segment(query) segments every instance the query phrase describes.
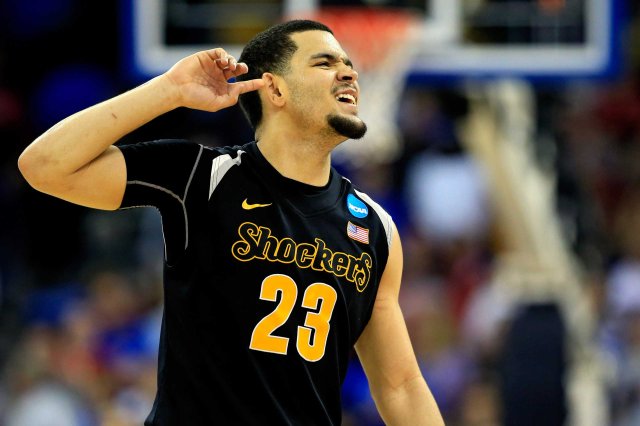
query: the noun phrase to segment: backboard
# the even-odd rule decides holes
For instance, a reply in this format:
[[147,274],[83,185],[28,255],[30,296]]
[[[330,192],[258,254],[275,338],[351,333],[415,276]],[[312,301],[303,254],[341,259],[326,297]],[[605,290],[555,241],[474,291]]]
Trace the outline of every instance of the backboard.
[[423,30],[409,76],[410,80],[428,80],[432,78],[515,76],[532,79],[541,78],[564,79],[605,76],[617,68],[620,0],[386,0],[369,1],[303,0],[122,0],[123,22],[126,36],[124,42],[127,68],[137,77],[143,79],[162,73],[181,58],[196,51],[221,45],[234,55],[239,55],[243,45],[253,34],[287,17],[305,14],[326,6],[369,6],[412,9],[423,17]]

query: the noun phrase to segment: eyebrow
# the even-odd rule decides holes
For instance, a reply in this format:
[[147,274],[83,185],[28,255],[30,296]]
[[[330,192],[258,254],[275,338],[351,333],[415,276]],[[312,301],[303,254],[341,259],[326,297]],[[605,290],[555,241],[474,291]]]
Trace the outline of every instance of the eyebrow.
[[332,62],[337,62],[341,60],[348,66],[352,68],[353,68],[353,64],[351,60],[347,57],[340,58],[337,56],[333,54],[329,53],[319,53],[311,56],[310,60],[322,59],[326,59]]

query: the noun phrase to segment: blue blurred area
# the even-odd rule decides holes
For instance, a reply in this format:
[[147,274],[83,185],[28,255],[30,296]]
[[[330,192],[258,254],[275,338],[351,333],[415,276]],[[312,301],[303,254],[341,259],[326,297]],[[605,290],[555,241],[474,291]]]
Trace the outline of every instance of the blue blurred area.
[[27,2],[18,0],[6,0],[3,4],[0,10],[1,14],[5,16],[8,24],[6,29],[16,40],[42,37],[69,24],[72,18],[75,4],[74,0],[32,0]]
[[78,303],[86,297],[86,289],[77,283],[70,283],[61,285],[49,287],[33,292],[29,297],[25,305],[24,314],[24,321],[30,324],[40,325],[54,328],[63,326],[64,320],[64,316],[73,308],[74,304]]
[[103,101],[118,94],[115,83],[107,71],[95,65],[82,63],[64,65],[51,70],[35,88],[32,97],[32,105],[31,109],[36,126],[47,128],[68,116],[92,105]]
[[370,393],[367,379],[362,366],[355,355],[351,359],[348,368],[347,375],[344,382],[342,395],[344,408],[347,415],[347,423],[360,425],[373,426],[383,426],[384,424],[376,412],[375,403]]

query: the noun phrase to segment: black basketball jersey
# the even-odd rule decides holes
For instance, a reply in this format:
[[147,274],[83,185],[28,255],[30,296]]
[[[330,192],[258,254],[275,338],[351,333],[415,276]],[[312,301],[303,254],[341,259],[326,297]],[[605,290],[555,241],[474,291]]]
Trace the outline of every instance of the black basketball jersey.
[[163,140],[120,147],[127,164],[127,187],[121,207],[154,206],[161,212],[165,244],[164,309],[160,346],[157,395],[146,425],[340,425],[342,412],[340,392],[352,348],[370,318],[380,279],[387,262],[392,230],[391,217],[332,168],[328,184],[321,189],[284,177],[265,160],[254,141],[243,146],[213,149],[181,140]]

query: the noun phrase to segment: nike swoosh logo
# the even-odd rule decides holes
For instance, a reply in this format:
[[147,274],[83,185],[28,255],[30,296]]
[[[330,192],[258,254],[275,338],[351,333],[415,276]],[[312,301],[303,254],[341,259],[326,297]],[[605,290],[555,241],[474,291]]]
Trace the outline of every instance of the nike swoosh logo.
[[246,201],[248,200],[246,198],[242,203],[242,208],[246,210],[250,210],[255,208],[266,207],[271,205],[273,203],[265,204],[250,204]]

